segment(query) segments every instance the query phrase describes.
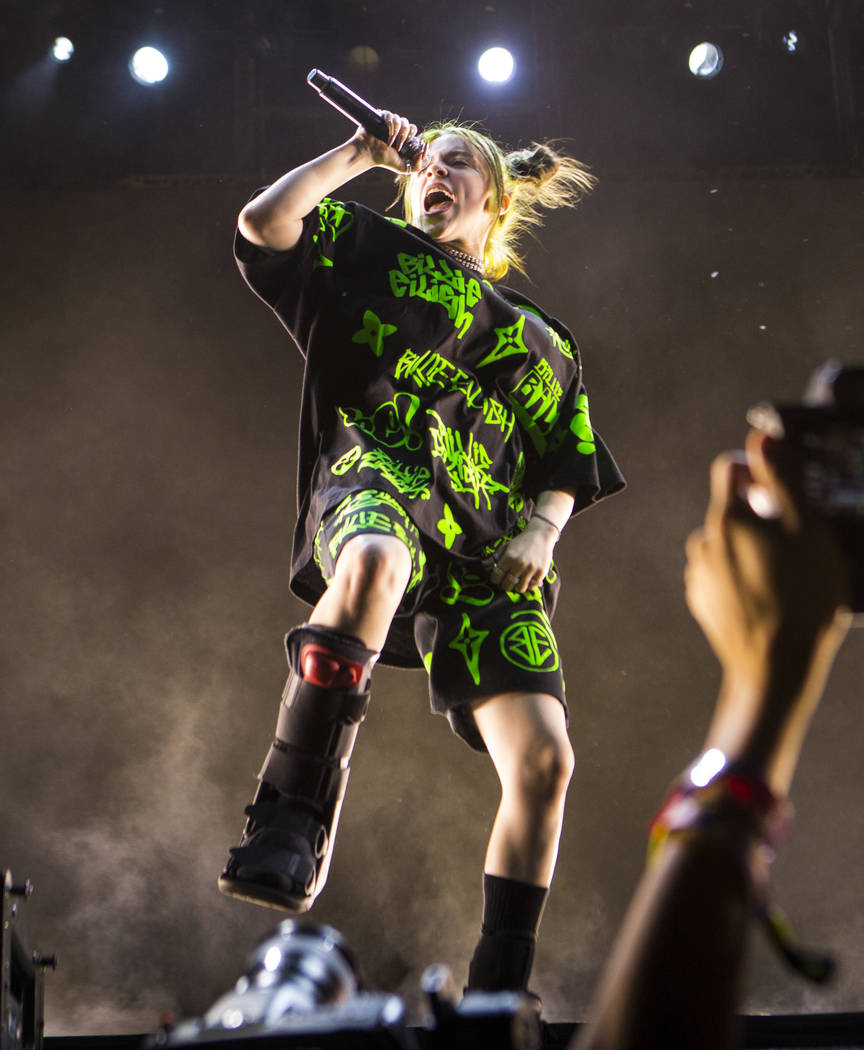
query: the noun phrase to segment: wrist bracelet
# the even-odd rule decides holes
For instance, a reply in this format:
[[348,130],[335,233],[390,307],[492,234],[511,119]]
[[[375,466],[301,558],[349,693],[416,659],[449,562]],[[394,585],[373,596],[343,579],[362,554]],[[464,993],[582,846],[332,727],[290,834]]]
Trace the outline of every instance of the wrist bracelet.
[[787,836],[792,813],[790,804],[777,799],[763,779],[733,765],[719,771],[705,782],[691,777],[695,764],[673,783],[659,812],[651,823],[649,839],[649,862],[655,861],[670,837],[704,834],[725,842],[738,857],[745,878],[749,884],[753,911],[762,924],[770,941],[786,962],[803,976],[818,983],[828,980],[835,968],[831,956],[801,946],[797,941],[788,919],[772,899],[770,868],[779,845]]
[[539,518],[554,529],[560,539],[561,533],[561,529],[551,520],[535,510],[532,514],[532,518]]

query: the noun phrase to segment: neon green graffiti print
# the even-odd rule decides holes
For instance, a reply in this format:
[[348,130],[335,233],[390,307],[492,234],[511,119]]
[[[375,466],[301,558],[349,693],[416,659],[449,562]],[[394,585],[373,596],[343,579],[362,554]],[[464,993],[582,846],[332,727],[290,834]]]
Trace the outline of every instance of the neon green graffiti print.
[[514,475],[511,483],[508,501],[509,506],[518,514],[524,509],[525,499],[522,493],[522,487],[524,482],[526,471],[526,462],[524,452],[520,450]]
[[483,403],[482,410],[484,422],[499,429],[508,439],[511,435],[515,424],[516,417],[514,412],[506,408],[499,402],[493,398],[485,398]]
[[512,325],[493,329],[498,339],[495,348],[478,364],[478,368],[509,356],[520,354],[527,354],[529,351],[523,339],[522,334],[526,320],[524,316],[520,316],[517,322]]
[[553,344],[561,354],[571,360],[575,360],[570,341],[561,337],[559,333],[550,325],[546,323],[545,319],[539,310],[526,304],[520,304],[516,307],[521,311],[527,312],[539,318],[543,323],[545,329]]
[[379,474],[401,494],[412,499],[430,500],[431,494],[430,484],[431,474],[427,468],[403,463],[390,456],[382,449],[374,449],[364,453],[359,445],[355,445],[340,457],[330,468],[332,474],[339,476],[346,475],[353,467],[359,470],[368,469]]
[[541,587],[537,586],[523,593],[511,591],[504,592],[512,604],[518,604],[526,602],[533,602],[542,604],[543,600],[543,596]]
[[461,270],[452,268],[443,260],[436,261],[432,256],[424,253],[413,255],[401,252],[397,256],[398,269],[389,270],[390,285],[394,296],[401,298],[406,296],[440,304],[456,328],[460,340],[474,322],[473,309],[480,300],[482,294],[479,282],[473,278],[466,280]]
[[357,462],[361,457],[361,447],[356,445],[342,455],[331,467],[331,473],[337,476],[342,476],[348,472]]
[[427,351],[421,354],[409,348],[404,351],[396,365],[395,374],[396,379],[410,378],[418,389],[428,389],[434,385],[444,390],[462,392],[467,405],[472,408],[480,407],[484,422],[499,429],[508,439],[511,435],[516,421],[515,413],[494,398],[483,396],[482,388],[477,379],[445,358],[435,351]]
[[393,449],[403,447],[411,451],[419,450],[423,442],[422,435],[411,428],[411,422],[415,415],[420,402],[418,396],[405,392],[399,392],[392,400],[381,405],[371,415],[366,415],[360,409],[339,406],[339,411],[346,426],[350,427],[355,426],[383,446]]
[[426,561],[415,526],[399,502],[388,493],[381,490],[371,490],[355,493],[345,498],[334,511],[334,518],[327,528],[329,539],[325,536],[325,527],[322,522],[315,535],[313,555],[322,575],[328,584],[333,580],[323,556],[325,540],[330,559],[330,565],[334,565],[345,542],[355,535],[373,533],[393,536],[401,541],[407,548],[411,557],[412,575],[405,592],[409,592],[421,581]]
[[511,615],[511,625],[500,635],[500,649],[503,656],[512,664],[522,669],[544,672],[557,670],[560,662],[556,642],[547,616],[541,608],[516,611]]
[[462,625],[459,635],[449,643],[449,647],[460,653],[465,660],[466,666],[475,684],[479,685],[480,681],[479,660],[480,649],[490,631],[474,630],[468,614],[463,612],[462,617]]
[[551,424],[557,419],[559,402],[563,393],[561,384],[548,361],[543,359],[524,377],[511,394],[518,398],[523,408],[530,413],[532,420]]
[[464,394],[466,403],[473,408],[482,403],[483,393],[479,382],[469,374],[435,351],[419,353],[408,347],[400,356],[395,369],[395,378],[399,379],[410,378],[418,389],[427,389],[436,386],[443,390],[458,390]]
[[496,492],[508,491],[509,487],[494,480],[489,471],[492,461],[485,446],[469,432],[466,448],[463,441],[463,435],[446,425],[438,413],[431,409],[427,409],[427,416],[436,421],[438,426],[431,426],[429,432],[432,442],[431,455],[443,462],[454,492],[473,495],[475,509],[479,509],[481,497],[485,499],[487,509],[491,509],[491,495]]
[[496,588],[489,582],[488,578],[477,573],[473,573],[460,566],[456,566],[451,563],[447,568],[447,580],[440,590],[440,598],[446,604],[451,606],[460,603],[481,607],[490,604],[498,592]]
[[545,453],[548,443],[548,434],[559,416],[559,404],[563,392],[561,384],[555,375],[551,365],[546,359],[542,359],[517,385],[509,395],[510,401],[522,425],[527,432],[537,450],[541,455]]
[[320,266],[333,267],[333,260],[325,254],[325,249],[321,243],[322,239],[329,241],[332,246],[340,235],[348,230],[354,222],[354,216],[338,202],[325,197],[318,206],[319,228],[313,237],[313,241],[319,246],[319,259],[315,261],[314,269]]
[[351,339],[353,343],[368,345],[376,357],[381,357],[383,352],[383,340],[397,331],[397,326],[384,323],[372,310],[366,310],[363,317],[363,328],[354,333]]
[[451,549],[456,537],[464,531],[455,519],[449,505],[445,501],[444,506],[444,515],[437,523],[437,528],[443,534],[446,548]]
[[587,455],[595,454],[596,448],[593,430],[590,422],[588,398],[586,394],[580,394],[577,403],[577,411],[570,423],[570,430],[578,438],[577,451]]
[[563,339],[556,330],[549,325],[546,325],[546,330],[553,343],[562,355],[571,360],[575,360],[571,345],[569,340]]
[[390,456],[382,449],[373,449],[363,454],[360,460],[358,469],[367,468],[377,472],[399,492],[409,498],[430,499],[431,493],[429,485],[431,476],[427,468],[403,463]]

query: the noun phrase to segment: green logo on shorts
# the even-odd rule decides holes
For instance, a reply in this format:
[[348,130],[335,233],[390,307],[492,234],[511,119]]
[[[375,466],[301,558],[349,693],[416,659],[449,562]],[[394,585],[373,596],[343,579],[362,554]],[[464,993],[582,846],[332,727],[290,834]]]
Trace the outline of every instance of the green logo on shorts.
[[449,648],[456,650],[463,656],[468,670],[477,686],[480,682],[479,652],[484,640],[488,635],[490,631],[475,630],[472,625],[469,616],[463,612],[462,617],[462,625],[459,635],[449,643]]
[[555,671],[559,666],[559,658],[556,642],[547,616],[539,610],[525,610],[512,614],[510,626],[501,634],[500,641],[501,652],[510,663],[521,669],[544,672]]
[[491,603],[499,592],[489,581],[485,576],[471,572],[461,566],[447,564],[447,579],[440,589],[439,594],[441,601],[448,605],[463,603],[475,606],[485,606]]

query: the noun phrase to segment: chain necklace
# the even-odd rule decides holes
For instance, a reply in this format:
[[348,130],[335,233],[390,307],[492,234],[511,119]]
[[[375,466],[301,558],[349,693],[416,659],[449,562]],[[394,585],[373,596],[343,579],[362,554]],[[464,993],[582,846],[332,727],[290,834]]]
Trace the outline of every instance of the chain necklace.
[[445,247],[444,250],[462,264],[483,274],[483,261],[474,256],[453,247]]

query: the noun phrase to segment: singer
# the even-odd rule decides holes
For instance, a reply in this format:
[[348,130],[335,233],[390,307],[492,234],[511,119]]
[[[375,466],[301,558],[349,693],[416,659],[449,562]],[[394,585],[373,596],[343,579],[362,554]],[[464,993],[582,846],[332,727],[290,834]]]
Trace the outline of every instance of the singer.
[[[539,923],[552,877],[573,761],[560,656],[550,622],[560,586],[552,551],[570,517],[624,487],[623,477],[591,424],[578,347],[567,329],[524,296],[496,283],[510,267],[521,268],[517,236],[540,221],[539,208],[573,205],[595,182],[581,164],[542,145],[509,154],[474,127],[449,122],[424,131],[425,149],[409,171],[397,150],[418,128],[388,112],[389,143],[361,129],[342,145],[291,171],[252,198],[240,213],[234,253],[245,280],[288,329],[307,360],[301,403],[297,522],[292,559],[292,590],[315,608],[286,638],[289,671],[275,733],[243,833],[218,883],[227,894],[300,914],[311,906],[327,875],[354,739],[367,707],[374,662],[427,668],[431,704],[472,749],[489,754],[501,782],[501,798],[485,858],[482,932],[469,969],[469,989],[526,989]],[[330,196],[374,165],[396,172],[405,221]],[[391,847],[381,842],[382,865]]]

